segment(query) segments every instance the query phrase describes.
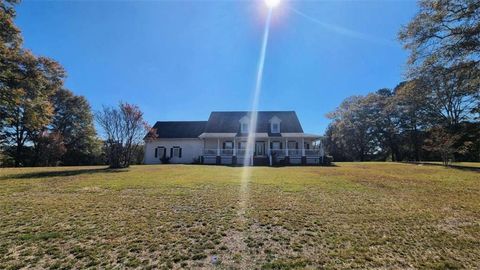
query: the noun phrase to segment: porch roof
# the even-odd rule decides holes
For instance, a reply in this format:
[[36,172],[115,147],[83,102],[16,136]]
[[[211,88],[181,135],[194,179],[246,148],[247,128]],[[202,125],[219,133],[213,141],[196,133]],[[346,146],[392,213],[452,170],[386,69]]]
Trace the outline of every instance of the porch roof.
[[[228,133],[203,133],[199,135],[199,138],[235,138],[233,137],[242,138],[247,138],[248,136],[248,134]],[[268,133],[255,133],[255,137],[258,138],[267,138],[269,137]]]
[[236,133],[206,133],[204,132],[197,137],[202,138],[232,138],[236,136],[238,134]]
[[318,139],[322,137],[321,135],[312,134],[304,133],[281,133],[282,138],[283,137],[294,138],[318,138]]
[[[300,138],[319,139],[323,137],[320,135],[304,133],[285,133],[277,134],[280,136],[271,136],[270,137],[268,133],[255,133],[255,137],[258,138],[270,138],[268,137],[275,138],[281,137],[288,138]],[[205,132],[201,134],[198,137],[203,139],[208,138],[235,138],[233,137],[242,138],[248,138],[248,134],[230,133],[211,133]]]
[[[255,133],[255,138],[267,138],[269,137],[268,133]],[[240,134],[236,137],[241,138],[248,138],[248,134]]]

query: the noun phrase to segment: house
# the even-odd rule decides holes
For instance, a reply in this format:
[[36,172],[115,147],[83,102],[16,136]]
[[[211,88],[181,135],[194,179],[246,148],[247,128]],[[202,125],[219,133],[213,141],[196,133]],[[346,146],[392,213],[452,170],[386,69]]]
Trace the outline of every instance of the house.
[[323,147],[319,135],[304,133],[298,117],[294,111],[259,111],[257,117],[256,132],[251,144],[251,149],[247,151],[247,145],[251,113],[247,111],[238,111],[234,112],[212,112],[208,121],[159,121],[153,126],[151,134],[145,138],[145,164],[158,164],[163,162],[187,164],[191,163],[241,165],[274,165],[278,164],[287,165],[313,165],[322,163],[324,154]]

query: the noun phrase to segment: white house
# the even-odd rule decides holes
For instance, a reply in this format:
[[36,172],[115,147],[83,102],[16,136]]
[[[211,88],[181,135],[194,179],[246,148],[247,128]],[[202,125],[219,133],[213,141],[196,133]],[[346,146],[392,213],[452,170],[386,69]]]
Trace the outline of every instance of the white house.
[[[231,165],[241,164],[260,165],[313,165],[322,163],[324,154],[323,147],[319,135],[304,133],[295,111],[262,111],[258,112],[256,131],[251,151],[246,150],[251,113],[247,111],[239,112],[212,112],[208,121],[160,121],[155,124],[151,133],[156,135],[145,138],[145,164],[158,164],[163,162],[178,163],[226,164]],[[248,152],[252,155],[245,156]]]

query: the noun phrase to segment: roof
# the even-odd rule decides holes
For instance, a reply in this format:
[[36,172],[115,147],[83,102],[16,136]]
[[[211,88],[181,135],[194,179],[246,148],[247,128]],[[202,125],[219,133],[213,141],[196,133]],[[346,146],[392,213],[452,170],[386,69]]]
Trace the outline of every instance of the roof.
[[156,129],[157,137],[160,138],[198,138],[198,136],[204,132],[207,121],[157,121],[153,127],[153,129]]
[[[271,134],[271,132],[269,120],[276,116],[281,120],[281,133],[304,133],[295,111],[259,111],[258,114],[256,133],[268,133],[270,137],[271,135],[275,136],[275,134]],[[242,117],[251,115],[251,111],[236,111],[232,112],[212,112],[206,125],[205,130],[206,133],[240,133],[240,120]]]

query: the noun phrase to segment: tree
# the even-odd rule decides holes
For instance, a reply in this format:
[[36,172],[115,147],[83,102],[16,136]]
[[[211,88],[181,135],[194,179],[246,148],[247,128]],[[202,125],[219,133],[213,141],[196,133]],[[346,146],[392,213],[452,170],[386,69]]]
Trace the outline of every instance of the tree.
[[419,3],[420,11],[408,25],[402,28],[399,34],[399,39],[404,43],[404,47],[411,52],[409,63],[415,72],[415,67],[422,69],[434,66],[452,67],[462,63],[468,63],[469,68],[473,69],[477,69],[480,62],[480,2],[469,0],[421,0]]
[[67,150],[64,145],[63,138],[61,134],[57,132],[51,132],[45,131],[40,133],[37,140],[36,151],[36,156],[35,165],[44,166],[55,166],[59,165],[61,158]]
[[456,125],[463,121],[469,121],[474,119],[473,113],[479,101],[480,88],[480,70],[461,67],[464,65],[460,65],[452,68],[447,68],[436,66],[429,69],[419,78],[426,87],[421,89],[428,92],[422,95],[427,95],[426,107],[432,120],[438,122],[439,124],[451,126]]
[[[329,134],[330,138],[327,139],[327,148],[331,148],[335,147],[344,150],[347,159],[365,161],[367,157],[376,154],[379,149],[376,147],[377,143],[373,131],[373,124],[369,115],[368,107],[365,104],[365,97],[357,96],[346,98],[339,107],[334,111],[326,116],[333,120],[329,128]],[[334,142],[336,146],[328,146],[328,142]]]
[[96,138],[96,132],[93,123],[93,115],[88,101],[82,96],[75,95],[70,91],[66,89],[59,89],[52,98],[54,113],[50,126],[50,130],[61,135],[65,148],[65,152],[61,159],[62,165],[83,165],[94,164],[97,155],[100,150],[100,146]]
[[98,123],[102,128],[106,136],[105,145],[108,163],[111,168],[124,168],[130,165],[134,156],[140,145],[145,134],[148,132],[149,128],[143,118],[143,114],[140,110],[138,106],[126,103],[120,103],[118,108],[104,106],[102,111],[98,112],[95,116]]
[[397,102],[393,92],[390,89],[384,88],[372,93],[368,94],[363,101],[364,106],[369,113],[365,116],[370,120],[368,122],[372,123],[373,134],[376,138],[376,140],[379,144],[380,152],[391,155],[391,160],[394,161],[401,160],[401,155],[399,147],[400,140],[399,136],[400,132],[400,113],[398,109]]
[[15,0],[0,0],[0,41],[1,47],[8,47],[12,48],[15,47],[19,47],[22,42],[19,29],[14,25],[13,20],[15,18],[15,14],[14,5],[19,2]]
[[459,145],[458,142],[460,138],[459,134],[452,133],[447,130],[443,127],[439,126],[436,126],[430,129],[429,136],[425,142],[424,148],[429,151],[440,154],[444,167],[450,164],[455,153],[465,153],[471,145],[471,142],[464,142]]
[[[4,108],[7,104],[7,100],[9,99],[9,91],[7,91],[7,86],[9,79],[17,70],[16,59],[19,52],[19,48],[22,42],[20,32],[13,22],[15,15],[15,11],[13,6],[17,1],[8,1],[0,0],[0,108]],[[6,117],[0,109],[0,129],[1,131],[5,123],[2,119]],[[5,134],[0,133],[0,145],[6,142]]]
[[2,128],[1,132],[2,136],[7,143],[14,145],[16,149],[14,154],[15,164],[17,166],[21,165],[23,150],[26,141],[30,139],[34,144],[40,133],[44,131],[51,120],[53,113],[53,108],[50,100],[57,90],[62,87],[65,73],[62,67],[56,62],[50,59],[43,57],[36,57],[28,51],[24,51],[19,57],[18,68],[17,73],[13,74],[4,81],[0,90],[0,96],[4,98],[3,102],[0,105],[0,112],[2,124]]
[[480,2],[467,0],[423,0],[419,3],[420,11],[408,25],[402,28],[399,34],[399,38],[403,43],[405,48],[410,50],[409,67],[409,75],[411,79],[422,80],[428,87],[423,89],[428,89],[430,99],[427,103],[432,117],[443,125],[458,125],[461,121],[479,120],[480,111]]
[[428,116],[427,105],[428,107],[427,97],[428,91],[424,88],[428,87],[419,80],[412,80],[403,82],[396,86],[394,90],[396,103],[399,112],[400,120],[400,130],[404,133],[406,142],[405,149],[408,149],[406,154],[409,160],[421,161],[422,146],[424,140],[423,138],[424,130],[431,125]]

